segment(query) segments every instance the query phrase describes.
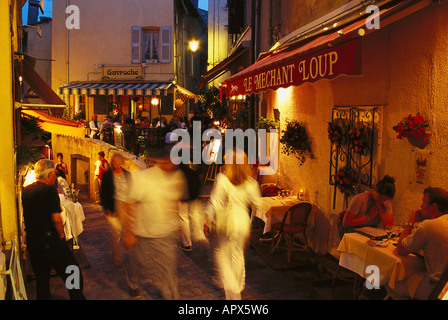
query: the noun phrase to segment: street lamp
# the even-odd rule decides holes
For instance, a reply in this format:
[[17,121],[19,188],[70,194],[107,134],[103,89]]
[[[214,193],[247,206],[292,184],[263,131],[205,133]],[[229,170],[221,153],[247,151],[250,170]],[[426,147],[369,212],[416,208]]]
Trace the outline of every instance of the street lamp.
[[[159,106],[160,99],[157,97],[153,97],[151,100],[152,107],[153,106]],[[161,114],[160,116],[160,106],[158,109],[159,120],[161,124],[160,118]]]
[[194,73],[195,67],[194,61],[195,59],[195,54],[199,47],[199,44],[197,40],[191,40],[189,43],[189,48],[192,53],[191,56],[191,63],[190,76],[193,77],[195,76],[195,71]]
[[189,46],[190,50],[194,53],[198,50],[199,46],[198,41],[194,40],[193,40],[189,42]]

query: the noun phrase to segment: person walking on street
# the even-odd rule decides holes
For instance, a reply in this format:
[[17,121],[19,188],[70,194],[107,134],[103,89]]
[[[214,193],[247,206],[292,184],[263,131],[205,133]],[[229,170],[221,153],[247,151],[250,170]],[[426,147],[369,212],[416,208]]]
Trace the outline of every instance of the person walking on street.
[[123,168],[124,160],[122,156],[118,153],[114,153],[110,162],[110,169],[104,173],[101,180],[100,197],[104,212],[108,221],[112,228],[112,246],[114,262],[117,266],[121,264],[120,251],[120,241],[124,239],[128,239],[126,235],[133,232],[130,228],[135,224],[132,222],[133,216],[133,212],[131,204],[129,200],[129,194],[132,182],[131,173]]
[[51,299],[50,282],[50,275],[52,267],[67,285],[66,280],[70,274],[66,270],[73,270],[79,275],[71,285],[67,287],[70,299],[85,299],[83,292],[83,279],[81,270],[66,242],[61,215],[61,208],[60,199],[55,186],[56,176],[56,170],[53,160],[43,159],[37,162],[34,169],[36,177],[36,182],[24,188],[22,195],[23,211],[25,226],[27,246],[31,263],[36,279],[36,287],[37,299],[43,299],[47,300]]
[[133,228],[135,232],[135,241],[128,241],[132,249],[130,264],[125,265],[131,296],[139,296],[139,273],[140,268],[156,273],[159,278],[154,281],[160,284],[159,288],[164,299],[169,300],[179,299],[178,286],[176,250],[177,246],[179,227],[179,201],[185,197],[186,187],[185,179],[182,173],[170,159],[170,148],[162,148],[154,158],[156,165],[144,170],[133,177],[133,182],[130,195],[135,204],[135,224]]
[[224,172],[217,175],[210,198],[211,207],[208,208],[213,210],[216,229],[218,236],[218,247],[216,253],[216,260],[219,277],[224,287],[226,299],[231,300],[241,300],[241,293],[245,286],[245,263],[244,252],[249,239],[251,225],[248,207],[252,204],[259,208],[260,204],[261,194],[259,186],[256,180],[252,178],[252,172],[246,154],[240,149],[232,150],[226,152]]

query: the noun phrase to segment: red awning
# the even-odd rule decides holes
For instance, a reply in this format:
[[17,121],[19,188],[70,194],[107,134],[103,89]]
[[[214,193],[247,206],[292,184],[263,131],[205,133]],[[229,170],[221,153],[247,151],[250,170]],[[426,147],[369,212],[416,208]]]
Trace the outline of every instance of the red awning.
[[[285,88],[292,85],[297,86],[307,82],[315,82],[322,79],[333,79],[342,75],[358,76],[362,75],[361,60],[361,42],[360,37],[375,30],[366,28],[366,19],[362,19],[335,32],[321,36],[303,45],[293,49],[275,50],[271,53],[265,54],[254,64],[225,80],[222,85],[227,97],[242,95],[248,95],[272,89]],[[423,1],[407,0],[390,7],[383,9],[377,14],[369,16],[369,20],[379,17],[382,28],[395,21],[428,5],[431,1],[427,0]]]
[[40,76],[35,70],[31,63],[27,59],[23,59],[22,66],[17,62],[20,72],[23,76],[24,81],[28,84],[31,89],[35,92],[44,103],[51,105],[56,105],[65,106],[65,103],[51,88]]

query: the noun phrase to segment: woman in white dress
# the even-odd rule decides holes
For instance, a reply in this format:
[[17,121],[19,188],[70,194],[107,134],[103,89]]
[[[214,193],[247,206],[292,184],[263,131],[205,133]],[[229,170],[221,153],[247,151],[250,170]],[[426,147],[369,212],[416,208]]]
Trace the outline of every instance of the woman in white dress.
[[[259,206],[261,195],[259,186],[255,179],[252,178],[252,172],[247,159],[247,155],[242,151],[238,149],[226,154],[224,172],[218,174],[210,197],[211,205],[214,210],[216,227],[219,238],[216,254],[216,260],[219,277],[223,285],[225,291],[226,299],[231,300],[237,300],[241,299],[241,293],[245,286],[245,266],[244,251],[249,239],[251,227],[251,222],[249,214],[249,209],[250,205]],[[229,163],[229,158],[233,158],[233,162]]]

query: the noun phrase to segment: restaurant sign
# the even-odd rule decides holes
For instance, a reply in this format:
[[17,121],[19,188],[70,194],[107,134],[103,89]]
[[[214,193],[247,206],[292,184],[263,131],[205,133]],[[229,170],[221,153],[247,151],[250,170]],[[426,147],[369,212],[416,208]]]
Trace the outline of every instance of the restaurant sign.
[[143,67],[141,66],[126,65],[122,66],[114,65],[103,65],[102,80],[143,80],[144,78]]
[[272,59],[271,62],[262,60],[256,63],[253,67],[260,63],[260,68],[249,68],[254,70],[253,72],[244,70],[223,82],[223,86],[225,86],[227,97],[242,95],[247,95],[264,91],[271,89],[285,88],[292,85],[297,86],[307,82],[315,82],[322,79],[333,79],[341,75],[361,75],[361,45],[360,41],[352,41],[343,45],[329,49],[321,51],[315,54],[297,57],[290,59],[275,59],[275,55],[265,59]]

